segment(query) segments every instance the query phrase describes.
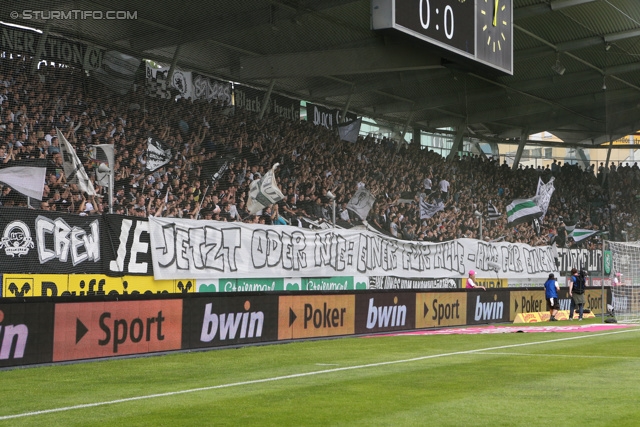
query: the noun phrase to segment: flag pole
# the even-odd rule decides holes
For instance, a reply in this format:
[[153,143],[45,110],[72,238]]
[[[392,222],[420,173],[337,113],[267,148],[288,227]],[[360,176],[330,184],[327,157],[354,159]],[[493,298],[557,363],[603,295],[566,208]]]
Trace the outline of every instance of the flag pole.
[[198,212],[196,219],[200,219],[201,209],[202,206],[207,193],[210,187],[211,186],[207,186],[204,193],[202,195],[202,200],[200,200],[200,202]]
[[109,168],[109,188],[108,192],[109,202],[109,213],[113,215],[113,211],[114,205],[113,207],[114,191],[114,166],[112,163]]

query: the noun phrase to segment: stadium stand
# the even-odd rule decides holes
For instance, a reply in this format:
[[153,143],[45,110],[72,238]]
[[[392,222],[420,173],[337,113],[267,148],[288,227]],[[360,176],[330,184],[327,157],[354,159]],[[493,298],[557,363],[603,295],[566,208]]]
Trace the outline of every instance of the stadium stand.
[[[489,200],[502,215],[498,220],[486,221],[482,239],[542,245],[576,246],[566,235],[566,227],[606,231],[612,239],[623,240],[621,231],[640,236],[640,169],[637,164],[611,164],[608,180],[597,179],[595,167],[584,170],[566,163],[557,167],[512,169],[499,161],[470,155],[449,160],[416,144],[400,145],[390,140],[361,135],[355,143],[343,141],[333,132],[307,121],[287,119],[272,112],[259,120],[257,113],[236,109],[222,101],[197,102],[181,99],[175,101],[147,96],[139,81],[127,95],[117,94],[74,67],[42,64],[33,76],[29,57],[0,57],[0,162],[9,163],[24,159],[47,159],[47,172],[42,202],[32,207],[96,216],[108,211],[108,190],[95,182],[98,165],[88,156],[92,144],[113,144],[115,151],[115,188],[113,194],[114,212],[132,216],[160,216],[320,227],[332,224],[332,199],[327,192],[336,195],[338,226],[349,227],[363,223],[345,208],[359,186],[365,185],[377,199],[364,224],[401,239],[440,242],[462,237],[479,238],[474,211],[486,212]],[[539,234],[528,224],[507,228],[506,207],[514,198],[533,197],[540,176],[546,182],[554,175],[556,188]],[[246,208],[250,183],[264,175],[276,163],[280,164],[275,174],[286,199],[252,216]],[[56,128],[60,129],[76,151],[95,187],[96,196],[83,192],[65,176]],[[172,150],[170,162],[152,172],[146,171],[148,135],[153,135]],[[450,183],[444,209],[421,221],[419,211],[420,193],[431,204],[444,198],[437,184],[444,179]],[[0,196],[2,206],[26,206],[30,201],[5,185]],[[594,249],[602,242],[597,234],[578,245]],[[432,191],[425,191],[424,182],[427,177],[433,182]]]

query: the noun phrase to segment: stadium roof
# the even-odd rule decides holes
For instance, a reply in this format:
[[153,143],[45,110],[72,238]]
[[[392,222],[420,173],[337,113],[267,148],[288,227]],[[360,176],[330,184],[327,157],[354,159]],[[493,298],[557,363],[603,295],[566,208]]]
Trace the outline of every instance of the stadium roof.
[[[179,66],[233,81],[266,88],[273,82],[273,91],[328,106],[342,108],[383,121],[431,130],[443,127],[463,127],[469,134],[490,140],[503,140],[544,131],[549,131],[571,145],[587,147],[599,145],[622,136],[634,133],[640,128],[640,0],[513,0],[514,36],[513,75],[498,74],[479,67],[463,67],[431,45],[391,34],[371,30],[371,0],[229,0],[178,2],[172,0],[140,1],[123,0],[95,1],[78,0],[62,2],[9,0],[3,2],[0,20],[44,29],[48,21],[49,31],[140,57],[168,63],[176,59]],[[108,10],[136,12],[135,19],[107,20],[83,19],[67,20],[11,19],[9,11],[23,9],[28,6],[32,10]]]

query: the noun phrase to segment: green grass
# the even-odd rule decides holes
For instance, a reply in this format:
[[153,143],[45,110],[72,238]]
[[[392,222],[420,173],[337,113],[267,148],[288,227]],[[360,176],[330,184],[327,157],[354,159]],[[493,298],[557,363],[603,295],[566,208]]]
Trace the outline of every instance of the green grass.
[[[474,425],[507,426],[542,424],[636,426],[640,417],[640,328],[620,333],[544,333],[350,338],[159,356],[0,371],[0,416],[205,388],[201,390],[28,416],[0,421],[0,425],[55,426],[119,425],[128,426],[236,426],[240,425],[291,426],[451,426]],[[240,383],[319,371],[323,373],[254,383]]]

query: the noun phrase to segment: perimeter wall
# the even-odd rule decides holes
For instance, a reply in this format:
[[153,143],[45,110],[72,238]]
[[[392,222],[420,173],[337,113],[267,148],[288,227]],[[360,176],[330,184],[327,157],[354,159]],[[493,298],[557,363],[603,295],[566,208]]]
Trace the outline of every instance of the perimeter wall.
[[[468,239],[438,244],[399,241],[373,233],[348,230],[328,230],[317,232],[290,227],[262,227],[243,224],[173,219],[152,220],[111,215],[84,217],[16,208],[0,208],[0,224],[4,224],[0,250],[2,281],[0,304],[0,367],[48,363],[170,351],[233,346],[311,338],[354,335],[428,328],[510,322],[520,313],[546,311],[542,285],[550,272],[557,274],[572,265],[579,265],[597,275],[602,271],[603,255],[595,251],[559,251],[557,261],[548,247],[533,248],[526,245],[484,242]],[[587,293],[587,307],[597,314],[603,310],[602,288],[590,287]],[[475,269],[480,283],[488,287],[487,291],[463,289],[469,269]],[[561,309],[569,309],[565,278],[561,280]],[[590,279],[592,285],[601,286],[600,276]],[[608,286],[605,299],[610,302]]]

